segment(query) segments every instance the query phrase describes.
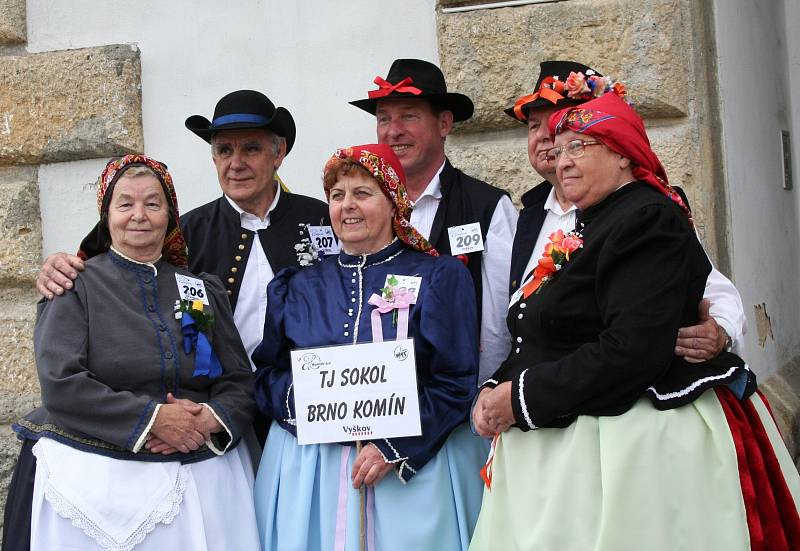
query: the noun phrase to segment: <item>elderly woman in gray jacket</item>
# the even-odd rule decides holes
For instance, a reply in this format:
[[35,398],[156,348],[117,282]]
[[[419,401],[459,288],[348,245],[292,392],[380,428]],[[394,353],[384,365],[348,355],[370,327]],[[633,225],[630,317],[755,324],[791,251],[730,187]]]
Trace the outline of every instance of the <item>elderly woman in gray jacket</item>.
[[[252,500],[253,474],[248,455],[237,446],[242,432],[250,427],[254,410],[252,373],[233,321],[228,299],[217,277],[193,275],[186,270],[186,248],[178,223],[178,209],[171,178],[164,165],[143,155],[130,155],[108,163],[98,184],[99,223],[80,246],[87,263],[71,291],[40,304],[35,331],[35,353],[44,404],[13,426],[25,443],[17,469],[36,468],[31,508],[31,549],[183,549],[202,550],[258,548]],[[14,485],[7,507],[28,507],[30,493]]]

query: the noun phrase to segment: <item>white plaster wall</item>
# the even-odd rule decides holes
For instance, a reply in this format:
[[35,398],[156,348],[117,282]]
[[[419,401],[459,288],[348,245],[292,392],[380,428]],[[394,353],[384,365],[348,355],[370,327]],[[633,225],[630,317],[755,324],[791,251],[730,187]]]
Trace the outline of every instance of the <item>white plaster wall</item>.
[[[714,5],[723,134],[723,150],[730,211],[730,239],[732,250],[734,280],[742,296],[749,324],[744,356],[759,374],[772,373],[800,353],[800,254],[798,224],[800,183],[795,172],[795,190],[782,190],[782,171],[779,130],[790,129],[794,141],[795,171],[800,154],[800,126],[799,105],[790,106],[790,90],[800,90],[800,43],[793,30],[800,22],[800,12],[796,0],[756,2],[749,0],[715,0]],[[760,347],[754,317],[754,305],[765,303],[774,337]]]
[[[327,0],[238,0],[232,3],[215,0],[136,0],[27,0],[28,51],[37,52],[121,43],[136,43],[141,51],[145,153],[167,163],[175,180],[181,208],[184,212],[219,196],[219,191],[208,145],[185,129],[184,121],[188,115],[201,114],[211,119],[216,101],[227,92],[248,87],[265,92],[275,104],[290,109],[298,128],[297,140],[279,173],[293,191],[323,198],[320,181],[322,165],[337,147],[375,141],[374,118],[346,102],[365,97],[376,75],[384,76],[394,58],[413,57],[438,62],[435,22],[435,0],[351,0],[345,3]],[[45,255],[58,250],[74,251],[83,235],[96,220],[94,201],[79,189],[99,174],[104,162],[95,160],[42,166],[39,174]]]

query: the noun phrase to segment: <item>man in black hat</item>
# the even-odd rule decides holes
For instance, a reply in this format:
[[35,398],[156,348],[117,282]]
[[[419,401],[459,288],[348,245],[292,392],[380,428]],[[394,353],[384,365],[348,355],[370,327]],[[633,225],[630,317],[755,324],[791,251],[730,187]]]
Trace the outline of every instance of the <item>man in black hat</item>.
[[[593,97],[594,93],[573,97],[557,92],[560,87],[555,82],[566,83],[571,73],[580,73],[586,78],[604,76],[586,65],[571,61],[545,61],[540,64],[540,73],[532,93],[521,97],[504,112],[528,127],[528,155],[532,167],[545,180],[522,196],[523,209],[520,214],[513,246],[510,277],[510,294],[515,292],[524,284],[524,279],[535,267],[550,234],[555,230],[571,231],[575,226],[576,207],[564,198],[556,176],[555,165],[547,162],[544,153],[554,146],[548,127],[548,120],[553,113],[568,106],[581,104]],[[698,325],[680,329],[675,352],[689,361],[710,359],[722,351],[734,347],[743,334],[745,319],[740,296],[731,282],[714,268],[708,279]],[[608,79],[604,79],[608,88],[614,84]],[[685,200],[683,192],[676,187]]]
[[508,354],[510,343],[505,317],[508,301],[508,267],[517,212],[506,192],[469,176],[452,166],[445,156],[445,140],[454,123],[471,117],[474,109],[472,101],[463,94],[448,92],[443,74],[437,66],[426,61],[414,59],[399,59],[394,61],[386,78],[376,77],[374,81],[379,89],[368,92],[368,98],[349,103],[376,116],[378,142],[390,145],[398,156],[406,173],[408,194],[414,205],[410,222],[443,254],[453,254],[464,261],[472,276],[481,318],[480,353],[480,382],[495,370]]
[[234,319],[249,356],[261,341],[267,301],[266,288],[274,273],[287,266],[300,266],[301,258],[294,246],[308,237],[305,225],[328,226],[328,207],[322,201],[289,192],[281,187],[276,172],[294,144],[296,132],[292,116],[284,107],[277,107],[263,94],[250,90],[239,90],[223,97],[217,104],[212,122],[197,114],[186,119],[186,128],[212,145],[212,156],[223,196],[182,216],[181,223],[188,247],[190,272],[197,273],[204,271],[218,275],[227,289],[234,312]]

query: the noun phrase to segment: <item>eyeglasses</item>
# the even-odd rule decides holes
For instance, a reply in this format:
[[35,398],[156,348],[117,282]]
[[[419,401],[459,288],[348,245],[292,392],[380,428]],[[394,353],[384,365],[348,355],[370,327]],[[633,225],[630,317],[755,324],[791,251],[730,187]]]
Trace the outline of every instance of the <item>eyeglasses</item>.
[[545,152],[545,160],[549,163],[554,163],[560,158],[562,154],[566,154],[569,159],[576,159],[582,157],[585,152],[585,148],[592,145],[604,145],[600,142],[595,141],[591,142],[587,142],[580,139],[575,139],[561,146],[557,146],[550,149]]

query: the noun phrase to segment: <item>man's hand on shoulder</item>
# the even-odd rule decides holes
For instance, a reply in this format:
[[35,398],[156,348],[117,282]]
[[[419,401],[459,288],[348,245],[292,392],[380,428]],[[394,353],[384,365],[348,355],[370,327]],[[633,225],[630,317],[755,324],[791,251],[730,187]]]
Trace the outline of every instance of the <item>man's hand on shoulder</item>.
[[78,271],[83,271],[85,267],[84,261],[77,256],[61,252],[52,254],[46,258],[37,276],[37,289],[42,296],[48,299],[52,299],[56,295],[62,295],[66,289],[71,289],[73,285],[73,281],[77,276]]

